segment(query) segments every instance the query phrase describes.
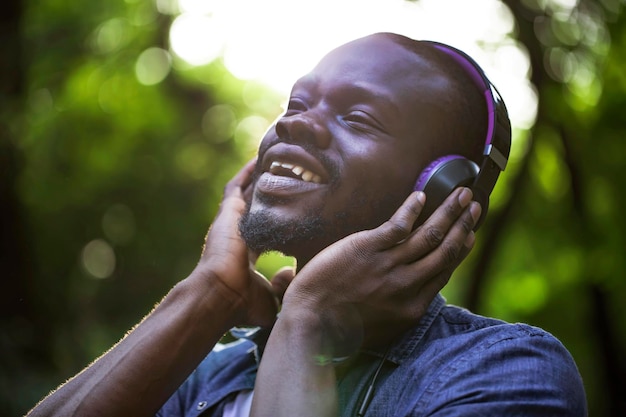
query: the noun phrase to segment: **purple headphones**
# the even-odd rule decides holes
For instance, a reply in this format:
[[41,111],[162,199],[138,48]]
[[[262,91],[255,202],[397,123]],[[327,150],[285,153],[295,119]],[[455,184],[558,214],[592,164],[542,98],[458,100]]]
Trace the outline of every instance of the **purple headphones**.
[[428,41],[429,44],[445,53],[461,66],[470,77],[475,85],[483,92],[488,112],[488,125],[482,163],[480,166],[474,162],[460,155],[447,155],[437,159],[431,163],[422,171],[413,190],[425,191],[427,198],[427,202],[418,221],[420,223],[427,219],[454,189],[460,186],[467,186],[473,190],[474,200],[480,203],[482,207],[482,215],[477,223],[476,230],[483,221],[488,209],[489,197],[495,185],[500,172],[505,169],[510,151],[511,137],[511,128],[507,110],[501,96],[475,61],[465,53],[448,45],[435,42]]

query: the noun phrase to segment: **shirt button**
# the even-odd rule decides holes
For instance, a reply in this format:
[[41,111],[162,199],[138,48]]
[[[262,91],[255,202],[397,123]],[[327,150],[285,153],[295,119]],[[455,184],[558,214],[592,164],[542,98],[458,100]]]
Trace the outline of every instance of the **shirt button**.
[[202,401],[197,404],[197,410],[201,410],[205,408],[207,405],[207,401]]

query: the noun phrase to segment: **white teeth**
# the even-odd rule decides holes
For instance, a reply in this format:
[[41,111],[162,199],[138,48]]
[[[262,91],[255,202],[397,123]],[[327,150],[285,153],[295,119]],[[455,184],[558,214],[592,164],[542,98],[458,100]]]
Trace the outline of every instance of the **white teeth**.
[[302,179],[307,182],[313,181],[312,180],[315,174],[309,171],[306,171],[302,173]]
[[307,182],[311,182],[319,184],[322,180],[320,176],[314,173],[303,168],[303,167],[288,163],[283,163],[276,161],[272,161],[270,168],[270,172],[275,173],[275,168],[281,168],[290,170],[291,172],[300,177],[303,181]]

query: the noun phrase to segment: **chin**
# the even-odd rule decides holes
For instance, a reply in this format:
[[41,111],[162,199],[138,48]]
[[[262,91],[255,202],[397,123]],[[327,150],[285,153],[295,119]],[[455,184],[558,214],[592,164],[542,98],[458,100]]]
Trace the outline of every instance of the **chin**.
[[242,217],[239,224],[239,229],[242,237],[250,249],[258,253],[277,251],[289,256],[298,257],[304,248],[310,248],[313,242],[325,238],[327,234],[324,222],[319,216],[305,216],[297,221],[286,221],[282,218],[273,214],[267,210],[261,210],[253,212],[247,210]]

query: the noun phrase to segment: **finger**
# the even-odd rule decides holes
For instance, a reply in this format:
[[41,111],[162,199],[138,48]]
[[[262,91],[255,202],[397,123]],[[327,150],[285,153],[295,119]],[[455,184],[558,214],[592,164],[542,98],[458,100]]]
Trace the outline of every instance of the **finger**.
[[252,200],[253,191],[254,187],[253,188],[252,183],[249,183],[243,190],[243,197],[244,201],[248,204],[250,204]]
[[421,191],[417,191],[410,194],[409,196],[393,215],[390,219],[374,230],[375,238],[384,247],[388,247],[396,244],[405,239],[411,234],[413,227],[423,208],[426,200],[425,194]]
[[252,199],[253,190],[254,190],[253,184],[254,174],[255,169],[259,159],[255,157],[255,158],[248,163],[247,167],[249,167],[249,175],[241,185],[243,193],[243,198],[246,203],[250,203]]
[[[410,260],[420,259],[442,244],[450,229],[462,215],[464,211],[469,205],[473,196],[469,188],[462,187],[455,190],[451,194],[433,214],[430,218],[413,233],[404,246],[404,256],[408,256]],[[470,227],[465,234],[467,235],[471,229]],[[463,221],[467,221],[467,216]]]
[[469,235],[471,238],[466,241],[461,250],[457,259],[454,263],[437,275],[432,279],[425,282],[421,289],[420,293],[425,295],[425,297],[430,297],[430,299],[434,298],[436,294],[440,292],[449,281],[453,272],[456,268],[469,254],[473,248],[474,244],[474,232],[472,231]]
[[251,299],[245,301],[250,306],[248,324],[256,325],[264,327],[268,327],[271,326],[275,319],[279,308],[279,300],[273,293],[273,288],[264,276],[258,271],[252,270],[250,273],[256,277],[255,282],[261,286],[260,291]]
[[226,185],[224,191],[224,195],[225,197],[229,195],[237,189],[243,194],[244,190],[248,188],[252,181],[252,174],[254,170],[256,164],[257,158],[253,158],[253,159],[247,162],[235,175]]
[[223,199],[219,209],[220,213],[223,211],[232,210],[239,214],[245,206],[245,202],[243,197],[244,189],[250,189],[250,185],[252,180],[252,175],[255,167],[256,157],[244,165],[226,185],[224,189]]
[[271,282],[272,287],[273,291],[276,296],[281,302],[288,287],[293,280],[295,276],[295,269],[292,267],[283,267],[272,277]]
[[249,262],[252,268],[255,266],[258,259],[260,255],[259,253],[248,248],[248,256]]
[[[209,240],[225,241],[233,241],[233,238],[239,240],[238,229],[238,223],[245,210],[246,204],[242,198],[241,189],[237,184],[241,184],[249,174],[252,162],[250,162],[236,174],[226,187],[224,196],[214,220],[205,238],[205,250],[209,245]],[[251,259],[256,255],[252,253]]]
[[473,228],[480,217],[481,209],[480,205],[476,202],[471,202],[454,223],[438,246],[424,257],[418,260],[420,270],[427,275],[435,275],[440,273],[445,270],[453,271],[467,255],[473,246],[475,237],[474,236]]
[[[406,291],[406,301],[410,303],[411,312],[410,317],[420,318],[425,312],[433,298],[439,293],[448,282],[453,272],[458,266],[469,254],[474,246],[475,240],[474,230],[470,230],[466,235],[464,232],[456,236],[452,236],[459,229],[464,229],[465,226],[459,226],[465,220],[459,219],[458,224],[452,228],[449,239],[455,240],[457,245],[461,245],[459,249],[455,251],[456,255],[451,261],[444,261],[447,256],[443,256],[441,251],[435,251],[425,258],[407,266],[407,273],[411,276],[416,276],[421,273],[425,277],[431,276],[431,278],[415,283],[420,288]],[[480,205],[477,203],[473,203],[465,210],[464,215],[468,215],[477,220],[480,216]]]

